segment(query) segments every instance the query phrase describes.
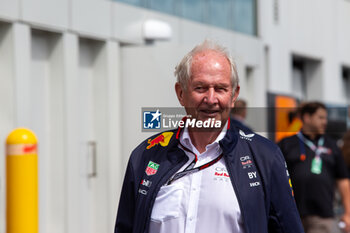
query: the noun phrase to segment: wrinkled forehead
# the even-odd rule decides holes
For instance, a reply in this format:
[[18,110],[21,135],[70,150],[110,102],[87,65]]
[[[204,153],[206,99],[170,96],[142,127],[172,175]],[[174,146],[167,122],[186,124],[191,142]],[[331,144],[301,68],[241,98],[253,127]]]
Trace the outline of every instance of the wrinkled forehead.
[[226,56],[223,54],[213,50],[204,50],[206,51],[201,51],[194,54],[192,62],[192,67],[195,66],[204,66],[209,64],[218,66],[221,65],[226,65],[230,67],[230,63]]
[[230,77],[231,77],[231,65],[229,61],[226,56],[216,51],[210,50],[199,52],[193,56],[193,58],[191,68],[191,76],[195,75],[196,73],[203,72],[215,74],[218,73],[224,73]]

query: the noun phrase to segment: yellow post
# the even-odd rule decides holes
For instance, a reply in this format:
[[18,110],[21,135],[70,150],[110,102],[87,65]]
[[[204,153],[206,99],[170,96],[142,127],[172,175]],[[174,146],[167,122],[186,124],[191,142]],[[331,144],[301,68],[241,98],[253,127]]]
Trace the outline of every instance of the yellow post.
[[7,224],[7,233],[38,233],[38,167],[37,144],[37,139],[34,133],[28,129],[22,128],[17,128],[11,132],[7,138],[6,157],[6,192],[7,206],[6,210]]

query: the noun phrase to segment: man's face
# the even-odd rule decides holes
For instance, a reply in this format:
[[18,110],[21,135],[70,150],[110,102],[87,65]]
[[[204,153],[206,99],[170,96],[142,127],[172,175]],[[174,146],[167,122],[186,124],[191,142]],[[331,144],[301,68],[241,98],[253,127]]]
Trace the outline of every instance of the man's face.
[[191,71],[192,76],[188,82],[186,91],[178,82],[175,87],[180,104],[185,107],[187,114],[198,120],[204,121],[209,118],[214,118],[221,121],[223,125],[229,117],[230,109],[234,106],[234,102],[238,96],[239,92],[239,85],[236,89],[235,93],[233,95],[233,89],[231,81],[231,70],[229,61],[222,55],[214,51],[208,50],[209,51],[204,51],[194,55],[192,62]]
[[304,123],[307,127],[308,125],[309,130],[317,134],[324,134],[326,129],[327,123],[327,112],[326,110],[322,108],[318,108],[316,112],[315,113],[311,115],[307,114],[305,114],[304,119]]

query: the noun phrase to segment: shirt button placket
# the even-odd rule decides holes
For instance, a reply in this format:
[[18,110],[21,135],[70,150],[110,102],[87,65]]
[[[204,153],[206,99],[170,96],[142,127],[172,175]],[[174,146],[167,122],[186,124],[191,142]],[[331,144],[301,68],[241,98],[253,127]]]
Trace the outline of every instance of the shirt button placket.
[[185,230],[185,233],[195,233],[196,225],[196,218],[198,210],[199,195],[199,191],[201,180],[201,176],[202,176],[201,172],[197,172],[192,175],[192,180],[191,184],[189,202],[187,214],[187,218]]

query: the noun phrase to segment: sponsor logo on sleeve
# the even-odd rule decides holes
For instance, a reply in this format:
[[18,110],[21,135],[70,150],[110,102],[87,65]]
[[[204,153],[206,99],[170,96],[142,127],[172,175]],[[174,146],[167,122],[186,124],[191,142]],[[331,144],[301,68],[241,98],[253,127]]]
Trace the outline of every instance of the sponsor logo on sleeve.
[[152,183],[152,181],[144,179],[141,181],[141,185],[148,187],[148,188],[151,187]]
[[153,139],[149,139],[147,143],[150,144],[145,148],[148,149],[149,149],[155,146],[155,145],[159,145],[159,144],[164,147],[168,145],[171,138],[173,134],[173,132],[164,132]]
[[140,194],[147,195],[148,191],[145,190],[140,188],[138,191]]
[[151,161],[150,160],[145,171],[148,176],[150,176],[156,174],[160,165]]

